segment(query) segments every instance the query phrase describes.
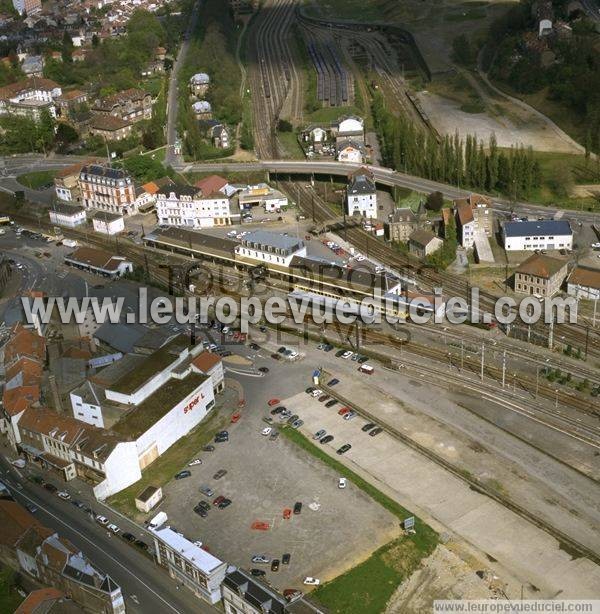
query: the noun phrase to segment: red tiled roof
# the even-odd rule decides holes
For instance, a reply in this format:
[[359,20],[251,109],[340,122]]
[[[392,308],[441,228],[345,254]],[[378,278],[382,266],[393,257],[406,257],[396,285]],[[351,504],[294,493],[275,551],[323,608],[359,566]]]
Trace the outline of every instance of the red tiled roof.
[[23,356],[12,364],[5,372],[6,380],[8,382],[22,372],[23,373],[22,386],[32,386],[40,383],[43,369],[43,365],[35,359]]
[[516,270],[517,273],[535,276],[548,279],[557,273],[567,265],[566,261],[539,254],[534,254],[521,263]]
[[85,424],[65,414],[60,414],[52,410],[45,408],[29,408],[19,420],[19,428],[25,429],[32,432],[41,434],[48,435],[56,429],[56,439],[60,438],[62,442],[68,445],[75,442],[85,429]]
[[40,401],[40,389],[39,385],[33,385],[31,386],[20,386],[4,391],[2,399],[3,406],[6,412],[11,416],[15,416],[31,407],[35,403]]
[[471,205],[465,200],[463,201],[456,201],[456,208],[458,217],[460,222],[462,226],[474,221],[473,211]]
[[28,90],[42,89],[43,90],[52,90],[56,88],[60,88],[59,84],[49,79],[38,77],[31,77],[5,86],[0,88],[0,99],[9,99],[16,95],[20,92]]
[[221,358],[217,355],[208,351],[204,351],[197,356],[191,363],[199,370],[204,373],[206,373],[215,366],[221,362]]
[[65,596],[63,593],[54,587],[44,588],[32,591],[14,612],[14,614],[36,614],[38,608],[47,602],[57,600]]
[[589,288],[600,289],[600,269],[595,269],[578,266],[573,271],[569,279],[569,283]]
[[13,327],[10,340],[5,344],[4,360],[4,364],[8,365],[22,356],[28,356],[43,361],[45,360],[45,339],[32,329],[25,329],[22,324],[17,324]]
[[201,190],[202,194],[205,195],[212,194],[221,190],[224,186],[228,184],[227,180],[217,175],[212,175],[198,181],[194,185]]
[[6,499],[0,499],[0,526],[2,526],[2,531],[0,531],[0,544],[7,546],[12,548],[22,536],[26,533],[28,529],[34,526],[41,526],[37,519],[19,504],[17,502]]

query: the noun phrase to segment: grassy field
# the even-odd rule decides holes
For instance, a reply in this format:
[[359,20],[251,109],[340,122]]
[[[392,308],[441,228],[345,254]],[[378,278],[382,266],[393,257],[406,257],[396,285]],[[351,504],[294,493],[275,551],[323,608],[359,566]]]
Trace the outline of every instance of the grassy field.
[[27,188],[34,189],[40,189],[53,184],[53,181],[56,171],[50,170],[45,171],[36,171],[20,175],[17,177],[17,181]]
[[16,590],[14,585],[15,573],[11,568],[5,567],[0,568],[0,612],[8,613],[13,612],[21,603],[23,599]]
[[298,138],[296,133],[292,132],[279,132],[277,136],[279,140],[283,146],[286,152],[288,157],[295,159],[304,160],[305,158],[304,153],[298,142]]
[[[429,555],[437,545],[438,537],[436,532],[416,517],[416,534],[409,537],[402,537],[387,544],[371,555],[367,560],[340,576],[318,588],[312,595],[333,613],[340,614],[376,614],[384,611],[385,605],[399,584],[417,568],[421,560]],[[315,445],[295,429],[283,428],[281,434],[332,468],[338,475],[346,477],[351,482],[401,521],[411,516],[411,513],[346,466]]]
[[142,477],[139,481],[110,498],[107,503],[119,511],[136,520],[141,520],[142,516],[135,506],[134,499],[143,489],[150,485],[157,486],[163,486],[172,479],[175,474],[187,465],[199,452],[203,446],[211,441],[215,433],[222,429],[229,421],[229,415],[214,409],[210,417],[200,424],[197,429],[181,439],[156,460],[142,473]]

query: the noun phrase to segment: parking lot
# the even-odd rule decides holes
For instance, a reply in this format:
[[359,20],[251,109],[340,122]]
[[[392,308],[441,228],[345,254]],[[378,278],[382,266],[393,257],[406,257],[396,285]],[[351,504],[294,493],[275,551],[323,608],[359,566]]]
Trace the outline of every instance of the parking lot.
[[[200,453],[203,464],[191,468],[192,477],[170,482],[165,489],[166,500],[160,508],[168,513],[170,524],[192,539],[201,541],[217,556],[247,569],[260,568],[266,571],[268,580],[277,588],[300,587],[304,576],[318,576],[322,581],[332,578],[365,558],[373,551],[397,535],[398,525],[396,519],[351,484],[344,489],[338,488],[338,474],[281,436],[274,441],[260,433],[267,425],[263,420],[269,413],[268,399],[276,397],[286,406],[286,399],[304,393],[314,366],[311,362],[273,361],[269,351],[261,350],[255,354],[247,348],[231,347],[237,352],[253,360],[255,367],[267,366],[269,373],[264,377],[234,374],[244,388],[247,404],[238,423],[229,425],[229,442],[215,444],[215,451]],[[227,496],[233,503],[223,511],[212,505],[205,519],[194,513],[193,508],[200,500],[212,502],[217,496]],[[262,553],[271,559],[281,559],[284,552],[291,555],[290,565],[281,565],[278,572],[272,572],[268,564],[252,564],[251,556]],[[302,512],[285,520],[283,516],[284,508],[292,509],[297,501],[302,503]],[[199,490],[205,484],[215,491],[211,498],[202,495]],[[254,522],[269,523],[266,531],[250,528]],[[218,470],[226,470],[227,474],[217,481],[213,477]],[[280,422],[275,418],[273,428],[280,429]]]

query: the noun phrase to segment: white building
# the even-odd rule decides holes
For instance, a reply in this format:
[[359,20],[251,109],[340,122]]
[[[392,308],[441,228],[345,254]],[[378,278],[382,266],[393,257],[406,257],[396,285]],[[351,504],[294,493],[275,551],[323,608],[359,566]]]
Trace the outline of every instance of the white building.
[[59,84],[49,79],[32,77],[0,87],[0,115],[14,114],[38,119],[43,108],[47,109],[51,116],[56,117],[56,109],[54,100],[62,95],[62,90]]
[[347,189],[346,206],[346,211],[347,215],[352,215],[357,214],[369,218],[377,218],[377,195],[376,186],[371,172],[367,168],[362,168],[350,175]]
[[133,271],[133,264],[121,256],[116,256],[98,249],[85,247],[80,247],[70,254],[66,255],[64,259],[65,264],[97,274],[112,278],[120,277],[126,273]]
[[97,211],[92,215],[93,230],[99,233],[109,235],[114,235],[124,231],[125,230],[124,219],[122,215],[108,212],[106,211]]
[[336,147],[337,154],[336,159],[341,162],[346,162],[362,164],[365,160],[364,149],[360,144],[354,141],[341,141]]
[[185,586],[197,596],[211,604],[217,604],[221,599],[221,584],[224,580],[227,569],[227,564],[173,530],[168,526],[163,526],[153,530],[156,562],[168,570],[170,577]]
[[503,243],[506,251],[521,251],[573,249],[573,232],[569,222],[565,220],[541,220],[539,221],[523,221],[505,222],[503,228]]
[[289,267],[292,259],[296,256],[305,257],[307,252],[304,242],[298,238],[264,231],[254,231],[249,233],[243,237],[241,244],[235,247],[235,253],[237,257],[260,263],[274,264],[286,267]]
[[215,192],[205,195],[196,188],[188,186],[172,186],[160,190],[156,195],[156,210],[159,224],[197,228],[204,228],[219,225],[230,225],[232,220],[229,197],[221,192]]
[[331,127],[332,134],[335,136],[336,140],[349,139],[362,143],[364,140],[364,123],[363,119],[357,116],[342,116]]
[[573,270],[567,282],[567,293],[572,296],[582,299],[600,301],[600,270],[581,266],[577,266]]
[[279,211],[288,206],[288,198],[281,192],[272,188],[267,183],[260,183],[260,184],[249,186],[239,192],[239,205],[241,210],[249,210],[255,206],[262,206],[266,212]]
[[49,211],[50,222],[59,226],[61,226],[73,228],[86,223],[86,213],[84,208],[79,206],[62,203],[55,203]]

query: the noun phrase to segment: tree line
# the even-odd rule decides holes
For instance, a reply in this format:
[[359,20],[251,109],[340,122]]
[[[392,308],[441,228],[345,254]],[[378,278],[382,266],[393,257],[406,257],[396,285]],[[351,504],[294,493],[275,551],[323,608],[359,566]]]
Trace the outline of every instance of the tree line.
[[489,192],[501,192],[515,198],[526,197],[541,184],[541,170],[531,148],[514,147],[507,151],[499,149],[494,134],[486,145],[474,136],[468,135],[463,140],[457,133],[453,136],[446,135],[439,140],[434,135],[419,128],[406,115],[396,116],[385,108],[385,99],[379,91],[373,97],[372,112],[376,128],[381,140],[381,150],[385,164],[398,170],[437,181]]

